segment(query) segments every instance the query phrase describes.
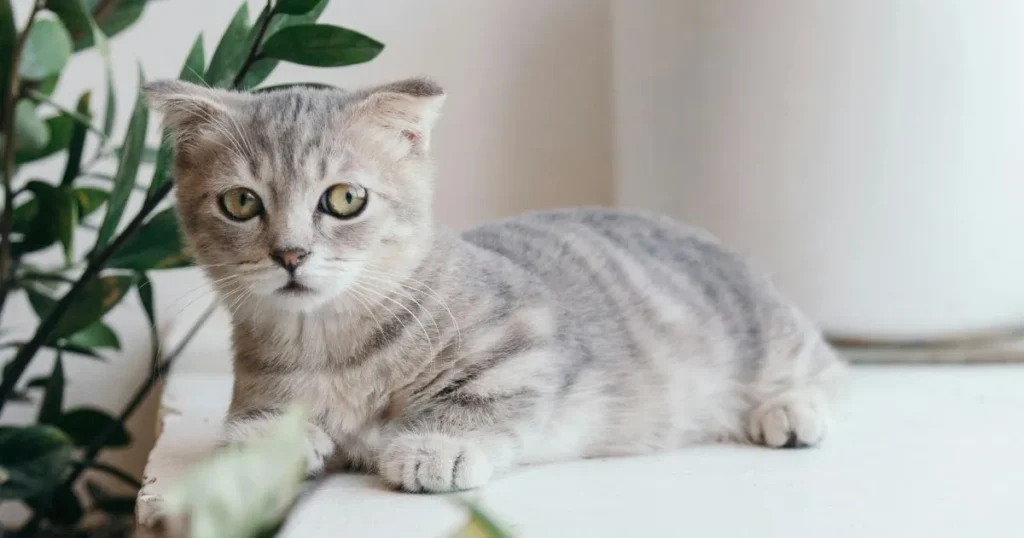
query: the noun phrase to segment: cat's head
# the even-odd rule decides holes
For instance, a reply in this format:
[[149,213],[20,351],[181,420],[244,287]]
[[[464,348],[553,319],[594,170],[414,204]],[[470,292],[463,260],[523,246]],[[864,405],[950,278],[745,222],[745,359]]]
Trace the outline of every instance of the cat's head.
[[206,269],[228,301],[252,296],[268,309],[311,310],[347,294],[354,299],[373,297],[374,282],[385,282],[410,269],[428,250],[433,228],[431,210],[433,187],[432,166],[429,154],[431,130],[445,98],[443,91],[429,80],[411,79],[354,92],[326,89],[296,88],[260,93],[243,93],[211,89],[179,81],[154,82],[144,88],[149,104],[164,114],[164,123],[175,139],[174,173],[178,211],[184,233],[198,263]]

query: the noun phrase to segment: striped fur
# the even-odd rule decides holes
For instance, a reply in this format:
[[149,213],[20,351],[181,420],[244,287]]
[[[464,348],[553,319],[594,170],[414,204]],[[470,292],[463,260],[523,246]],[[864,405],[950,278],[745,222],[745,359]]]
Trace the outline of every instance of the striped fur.
[[[177,140],[176,173],[178,206],[186,238],[233,316],[235,387],[224,439],[240,443],[259,436],[281,408],[296,400],[311,409],[309,452],[311,472],[329,463],[377,472],[389,484],[409,491],[446,491],[476,487],[516,465],[588,457],[650,453],[702,442],[747,441],[775,447],[813,445],[821,440],[829,423],[828,407],[845,369],[816,328],[757,271],[707,234],[664,217],[594,208],[531,213],[457,234],[434,228],[431,212],[433,177],[429,153],[429,133],[445,96],[433,83],[415,79],[351,93],[319,90],[291,90],[255,95],[210,90],[171,81],[148,87],[149,100],[162,111]],[[339,220],[317,210],[317,201],[330,184],[358,183],[370,192],[365,212],[351,220]],[[263,199],[265,215],[243,223],[224,217],[216,201],[220,192],[235,186],[249,187]],[[282,292],[289,275],[269,259],[270,250],[301,247],[311,253],[294,278],[313,291],[299,295]]]

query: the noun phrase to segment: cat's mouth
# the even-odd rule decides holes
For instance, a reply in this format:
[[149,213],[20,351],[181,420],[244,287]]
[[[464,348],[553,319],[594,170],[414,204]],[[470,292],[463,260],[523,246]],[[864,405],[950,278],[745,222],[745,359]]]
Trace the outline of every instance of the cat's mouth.
[[313,292],[314,290],[302,284],[295,280],[290,280],[288,283],[277,290],[279,294],[296,296],[299,295],[305,295]]

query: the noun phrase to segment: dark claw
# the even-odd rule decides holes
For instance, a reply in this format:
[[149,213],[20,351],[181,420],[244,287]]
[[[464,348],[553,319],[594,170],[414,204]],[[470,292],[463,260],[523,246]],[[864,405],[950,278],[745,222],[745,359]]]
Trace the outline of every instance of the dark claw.
[[808,443],[800,442],[795,432],[791,431],[785,444],[779,448],[805,448],[809,447]]

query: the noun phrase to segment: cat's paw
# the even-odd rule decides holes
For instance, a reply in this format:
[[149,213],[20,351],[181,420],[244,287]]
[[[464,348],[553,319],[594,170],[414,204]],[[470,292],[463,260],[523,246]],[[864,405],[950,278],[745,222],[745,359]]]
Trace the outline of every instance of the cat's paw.
[[810,394],[793,394],[776,399],[761,406],[751,415],[748,427],[750,438],[755,442],[773,448],[803,448],[817,445],[822,441],[828,428],[829,416],[827,407],[820,399]]
[[[274,418],[262,418],[262,417],[230,421],[226,424],[222,433],[221,444],[228,446],[240,446],[264,438],[274,425]],[[305,437],[306,445],[307,475],[315,475],[320,473],[324,468],[327,458],[335,451],[335,443],[322,429],[312,424],[307,424]]]
[[476,488],[488,482],[493,475],[494,467],[477,442],[436,434],[407,434],[396,437],[387,444],[379,457],[378,468],[380,475],[388,485],[410,492],[446,492]]

